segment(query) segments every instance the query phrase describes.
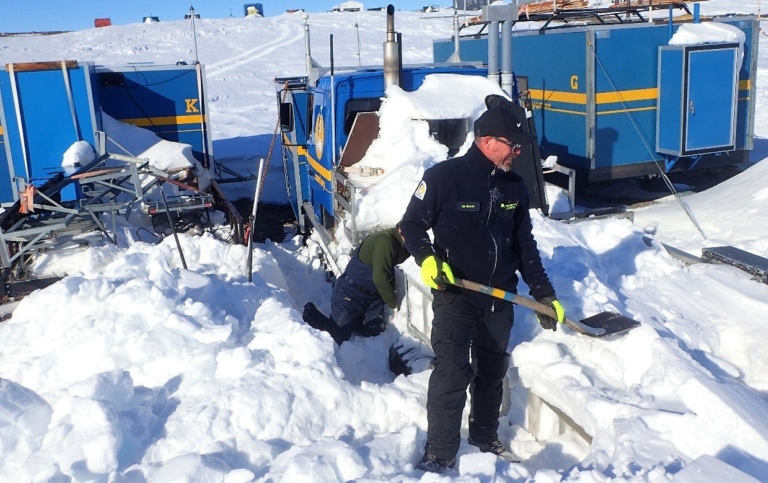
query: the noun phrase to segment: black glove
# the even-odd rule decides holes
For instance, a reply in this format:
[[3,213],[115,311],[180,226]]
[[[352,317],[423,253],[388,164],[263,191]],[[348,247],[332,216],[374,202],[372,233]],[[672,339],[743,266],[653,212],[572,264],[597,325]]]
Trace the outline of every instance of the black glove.
[[543,314],[537,312],[536,315],[542,328],[549,330],[556,331],[558,323],[563,323],[565,319],[565,312],[563,307],[554,295],[553,296],[545,297],[537,301],[540,303],[549,306],[555,313],[557,317],[556,318]]

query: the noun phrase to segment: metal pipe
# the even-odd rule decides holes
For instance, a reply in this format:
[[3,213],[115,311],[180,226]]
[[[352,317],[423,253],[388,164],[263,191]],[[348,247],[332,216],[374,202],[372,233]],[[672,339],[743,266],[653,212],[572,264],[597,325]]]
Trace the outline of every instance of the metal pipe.
[[256,217],[258,203],[260,196],[262,185],[262,179],[264,176],[264,160],[262,157],[259,164],[257,180],[254,194],[254,198],[252,210],[249,220],[250,228],[247,243],[247,269],[248,281],[252,283],[252,277],[253,273],[252,268],[252,255],[253,257],[252,247],[253,235]]
[[309,29],[308,20],[309,16],[305,13],[302,17],[304,24],[304,35],[305,51],[305,55],[306,67],[307,73],[310,73],[313,67],[313,62],[311,57],[310,42],[310,33]]
[[331,156],[332,154],[331,165],[332,169],[335,169],[337,165],[337,149],[336,145],[337,141],[336,128],[336,114],[335,93],[336,89],[334,73],[334,69],[335,65],[334,60],[334,47],[333,34],[330,34],[330,89],[331,87],[330,98],[331,101],[330,106],[331,136]]
[[455,5],[454,7],[454,52],[448,60],[448,62],[453,63],[457,63],[461,62],[460,53],[460,43],[459,34],[460,30],[459,28],[458,11]]
[[512,98],[513,98],[513,85],[512,54],[512,21],[504,21],[502,24],[502,35],[501,39],[502,45],[502,60],[501,83],[501,87],[504,92]]
[[391,4],[387,6],[387,23],[386,40],[383,45],[384,71],[384,86],[385,90],[392,85],[400,86],[400,72],[401,66],[400,51],[397,33],[394,29],[394,6]]
[[668,38],[671,39],[673,35],[674,31],[673,14],[673,5],[669,5],[668,10]]
[[[185,259],[176,230],[171,217],[169,208],[165,194],[162,186],[159,186],[160,191],[165,209],[170,228],[174,237],[177,248],[179,252],[180,258],[182,265],[185,270],[187,269],[187,265]],[[117,241],[115,234],[115,242]]]
[[492,21],[489,23],[488,38],[488,78],[498,85],[500,80],[499,73],[499,62],[498,58],[499,54],[499,49],[498,45],[499,39],[499,21]]

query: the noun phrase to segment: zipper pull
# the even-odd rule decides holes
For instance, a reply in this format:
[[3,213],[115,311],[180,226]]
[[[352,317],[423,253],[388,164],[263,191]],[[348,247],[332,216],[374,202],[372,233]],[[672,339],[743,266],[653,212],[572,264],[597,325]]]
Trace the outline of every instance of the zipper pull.
[[492,300],[491,312],[493,313],[495,310],[495,300]]

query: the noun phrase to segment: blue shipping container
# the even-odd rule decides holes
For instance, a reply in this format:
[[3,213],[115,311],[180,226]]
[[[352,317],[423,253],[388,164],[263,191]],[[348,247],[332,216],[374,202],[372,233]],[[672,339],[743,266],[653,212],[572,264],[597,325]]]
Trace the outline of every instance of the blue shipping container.
[[[607,25],[593,25],[545,30],[514,30],[511,41],[512,63],[515,75],[527,76],[542,156],[556,155],[560,164],[574,168],[594,181],[659,173],[659,167],[666,172],[738,164],[747,160],[754,141],[755,84],[759,25],[753,16],[736,17],[730,16],[711,20],[736,27],[745,33],[744,58],[736,73],[738,92],[732,124],[725,132],[734,131],[733,143],[725,143],[716,149],[696,149],[684,150],[656,149],[659,101],[669,95],[667,83],[659,83],[659,59],[679,24],[659,24],[644,22]],[[715,81],[711,77],[710,60],[694,68],[693,75],[710,80],[693,79],[697,93],[730,93],[732,68]],[[487,64],[487,37],[461,39],[460,53],[462,61],[481,61]],[[434,62],[446,62],[454,51],[453,40],[440,40],[433,43]],[[710,133],[721,128],[707,122],[701,131]]]
[[[3,137],[7,145],[6,154],[10,159],[9,171],[3,174],[0,179],[15,177],[23,179],[25,183],[40,186],[57,173],[63,173],[62,162],[65,151],[76,141],[86,141],[95,147],[95,132],[101,130],[98,104],[92,90],[91,78],[92,64],[72,61],[8,64],[0,73],[0,95],[4,114]],[[60,193],[63,201],[74,200],[77,196],[75,186],[70,186]],[[17,196],[13,189],[9,197],[3,190],[2,202],[15,201]]]

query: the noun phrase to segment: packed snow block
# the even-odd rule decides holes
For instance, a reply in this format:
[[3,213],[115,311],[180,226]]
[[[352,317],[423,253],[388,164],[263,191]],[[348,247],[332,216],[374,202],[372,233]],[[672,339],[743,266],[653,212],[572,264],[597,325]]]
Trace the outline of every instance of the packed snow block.
[[726,448],[735,449],[763,460],[768,460],[768,405],[763,399],[748,388],[738,383],[721,383],[703,376],[689,379],[678,387],[675,392],[686,407],[697,416],[687,428],[686,432],[697,435],[690,448],[686,447],[687,443],[681,440],[676,442],[681,449],[689,454],[715,454]]
[[105,401],[73,397],[71,403],[71,413],[67,416],[72,428],[60,441],[55,442],[63,449],[59,459],[60,463],[71,470],[76,480],[92,479],[91,473],[106,474],[116,471],[118,464],[118,452],[123,444],[123,439],[117,414],[112,404]]
[[68,392],[70,395],[85,399],[90,399],[99,400],[112,403],[117,410],[127,409],[131,406],[134,393],[134,385],[130,372],[121,369],[117,369],[112,371],[97,374],[83,381],[76,383],[69,387]]
[[727,482],[754,483],[758,483],[758,480],[730,465],[709,455],[703,455],[688,464],[672,478],[671,483],[709,483],[714,481]]
[[727,264],[733,266],[754,276],[756,280],[768,284],[768,259],[731,246],[724,246],[722,247],[714,247],[702,249],[702,254],[705,259],[716,262]]
[[[6,147],[6,155],[11,161],[11,179],[16,177],[39,187],[58,174],[64,174],[63,155],[74,142],[85,141],[96,147],[96,131],[101,130],[99,107],[92,89],[91,79],[92,63],[67,60],[58,62],[8,63],[5,69],[0,70],[0,95],[4,115],[2,120],[3,136]],[[61,190],[61,201],[73,200],[80,196],[74,183]],[[0,175],[1,184],[6,175]],[[6,202],[4,194],[1,202]]]
[[52,408],[46,401],[34,392],[14,382],[4,379],[0,379],[0,461],[12,456],[24,457],[39,450],[43,437],[46,432],[52,416]]

